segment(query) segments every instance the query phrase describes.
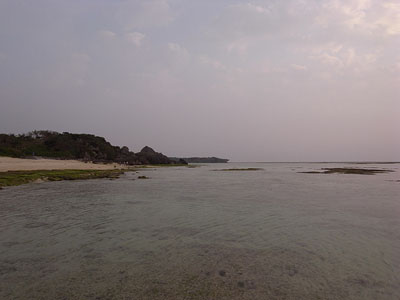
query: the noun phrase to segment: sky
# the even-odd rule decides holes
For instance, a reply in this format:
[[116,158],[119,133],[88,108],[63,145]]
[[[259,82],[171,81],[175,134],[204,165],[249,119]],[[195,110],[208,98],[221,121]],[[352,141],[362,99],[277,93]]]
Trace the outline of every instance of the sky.
[[128,147],[135,152],[147,145],[169,156],[216,156],[229,158],[233,161],[400,161],[400,0],[267,0],[261,1],[203,0],[0,0],[0,133],[21,133],[33,130],[52,130],[61,132],[90,133],[103,136],[113,144]]

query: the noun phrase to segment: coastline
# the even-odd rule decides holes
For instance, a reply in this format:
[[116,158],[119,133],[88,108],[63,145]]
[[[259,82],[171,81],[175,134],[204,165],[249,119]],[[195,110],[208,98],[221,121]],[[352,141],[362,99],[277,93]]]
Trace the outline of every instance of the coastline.
[[96,164],[88,162],[86,163],[81,161],[75,160],[70,160],[48,159],[43,158],[33,159],[27,159],[7,157],[0,157],[0,172],[15,171],[22,171],[45,170],[99,170],[122,169],[128,169],[128,166],[115,163],[107,164]]
[[115,163],[109,164],[101,164],[87,163],[75,160],[67,160],[45,159],[40,158],[36,159],[25,159],[6,157],[0,157],[0,189],[5,187],[14,186],[35,182],[70,180],[97,179],[102,178],[115,179],[127,171],[133,171],[133,168]]
[[74,180],[97,179],[103,178],[116,179],[126,172],[136,171],[140,169],[164,167],[171,167],[188,166],[179,164],[171,165],[141,165],[129,166],[116,163],[104,164],[87,163],[76,160],[69,160],[47,159],[42,158],[34,159],[26,159],[7,157],[0,157],[0,189],[5,187],[14,186],[35,182],[39,183],[49,181]]

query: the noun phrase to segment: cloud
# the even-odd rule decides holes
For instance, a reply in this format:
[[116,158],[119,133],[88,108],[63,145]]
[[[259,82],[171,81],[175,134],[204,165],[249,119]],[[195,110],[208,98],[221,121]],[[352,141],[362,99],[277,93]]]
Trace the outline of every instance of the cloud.
[[331,0],[323,4],[322,7],[321,14],[316,17],[316,23],[325,27],[333,27],[337,25],[340,25],[349,30],[363,34],[374,35],[385,35],[387,36],[400,34],[400,3],[391,1],[353,0]]
[[41,77],[49,88],[54,89],[74,87],[80,87],[85,86],[88,75],[90,71],[90,64],[92,60],[88,54],[84,53],[75,52],[68,55],[62,60],[59,61],[45,72]]
[[210,66],[215,69],[218,70],[224,70],[228,69],[219,61],[214,59],[212,59],[206,56],[200,56],[199,59],[200,63],[204,65]]
[[290,66],[295,70],[303,71],[307,70],[307,67],[303,65],[293,64]]
[[138,32],[132,32],[125,34],[125,38],[130,42],[137,46],[138,47],[140,47],[142,44],[143,39],[145,38],[145,34]]
[[99,31],[98,32],[99,36],[105,39],[114,39],[116,36],[117,35],[113,32],[109,30],[101,30]]
[[[288,140],[306,136],[318,150],[311,151],[302,158],[328,158],[329,148],[318,148],[322,141],[346,150],[336,126],[355,137],[366,133],[369,142],[354,151],[355,155],[375,144],[390,149],[395,137],[376,144],[370,134],[380,128],[381,132],[392,132],[399,127],[397,115],[400,74],[399,37],[399,18],[400,4],[398,0],[251,0],[225,1],[139,0],[95,1],[21,1],[5,0],[0,13],[0,52],[7,55],[6,59],[0,57],[0,97],[4,104],[0,112],[0,127],[5,128],[17,120],[29,130],[38,123],[23,123],[33,115],[26,107],[37,107],[36,120],[48,120],[50,116],[65,127],[73,126],[78,131],[96,130],[101,136],[105,132],[122,143],[131,140],[137,146],[149,143],[161,151],[170,142],[170,154],[180,150],[197,156],[199,147],[214,149],[220,144],[221,154],[236,159],[255,159],[244,145],[254,144],[254,151],[260,159],[270,159],[269,151],[275,147],[277,155],[284,149],[297,155],[297,144]],[[148,131],[140,130],[150,114],[159,121],[149,124]],[[80,115],[72,122],[65,110],[74,113],[78,106]],[[112,131],[108,125],[115,114],[121,115]],[[184,151],[176,148],[183,140],[188,144]],[[242,118],[249,122],[236,122]],[[47,127],[54,127],[50,120]]]
[[258,5],[251,3],[246,3],[244,4],[235,4],[230,6],[231,9],[237,10],[245,12],[256,13],[261,14],[265,14],[267,15],[271,13],[271,9],[260,5]]
[[[123,37],[126,41],[133,44],[137,47],[139,47],[142,45],[143,41],[145,38],[145,34],[140,32],[129,32],[124,34]],[[121,37],[112,31],[108,30],[101,30],[97,32],[100,37],[105,40],[122,40]]]
[[169,42],[168,45],[168,49],[172,52],[182,57],[187,57],[189,56],[189,52],[183,47],[177,43]]
[[272,25],[277,15],[276,4],[269,4],[269,6],[263,6],[250,3],[240,3],[226,6],[214,21],[212,32],[219,38],[240,40],[239,39],[255,37],[264,34],[273,30]]
[[230,53],[246,54],[247,50],[249,46],[249,41],[243,38],[244,39],[239,39],[228,43],[226,46],[227,51]]
[[345,46],[341,44],[332,43],[328,43],[304,49],[305,53],[312,53],[309,58],[320,63],[319,67],[328,66],[332,72],[336,71],[340,69],[342,70],[346,69],[351,72],[361,73],[362,72],[368,72],[383,67],[377,62],[382,55],[382,49],[360,49],[356,50],[353,46]]
[[381,5],[385,8],[385,15],[377,19],[376,24],[377,26],[381,26],[384,28],[387,35],[399,35],[400,33],[400,3],[398,2],[385,2]]
[[123,26],[124,30],[130,31],[147,28],[154,28],[167,26],[175,20],[175,14],[167,0],[130,0],[122,2],[119,6],[116,14],[116,20]]
[[344,66],[344,64],[342,60],[338,57],[327,53],[323,53],[321,54],[313,57],[322,63],[326,65],[329,65],[333,67],[338,67],[340,68]]

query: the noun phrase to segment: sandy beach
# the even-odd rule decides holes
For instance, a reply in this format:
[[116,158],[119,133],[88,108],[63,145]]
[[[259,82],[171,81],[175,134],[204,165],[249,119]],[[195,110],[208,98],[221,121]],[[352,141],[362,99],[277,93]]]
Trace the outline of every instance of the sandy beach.
[[0,157],[0,172],[12,171],[25,170],[56,170],[65,169],[88,170],[100,170],[113,169],[117,168],[119,169],[126,168],[126,166],[114,163],[112,164],[103,164],[85,163],[80,161],[74,160],[66,160],[44,159],[25,159],[6,157]]

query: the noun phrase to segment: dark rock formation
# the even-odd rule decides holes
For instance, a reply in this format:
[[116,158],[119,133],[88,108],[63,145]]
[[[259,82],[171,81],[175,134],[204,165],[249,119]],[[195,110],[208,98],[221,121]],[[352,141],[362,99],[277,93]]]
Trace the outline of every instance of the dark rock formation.
[[140,152],[136,154],[140,161],[144,164],[170,164],[175,163],[171,160],[166,156],[161,153],[158,153],[151,148],[147,146],[145,146]]

